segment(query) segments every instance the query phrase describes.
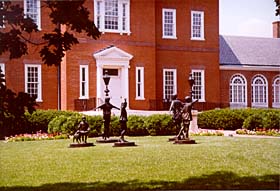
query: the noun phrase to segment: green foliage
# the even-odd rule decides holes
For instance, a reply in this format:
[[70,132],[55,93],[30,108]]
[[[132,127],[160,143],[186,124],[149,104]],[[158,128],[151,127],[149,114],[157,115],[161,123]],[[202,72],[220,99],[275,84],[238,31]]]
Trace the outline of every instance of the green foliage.
[[[0,54],[9,53],[10,59],[19,58],[28,53],[28,43],[35,45],[44,45],[40,51],[40,55],[44,63],[48,65],[59,65],[66,51],[71,49],[72,46],[79,43],[77,37],[77,33],[84,33],[89,37],[95,39],[99,38],[101,34],[95,25],[93,21],[90,20],[90,13],[87,8],[84,7],[85,0],[73,1],[42,1],[42,7],[49,12],[48,19],[53,25],[53,30],[48,33],[38,34],[36,35],[42,35],[41,40],[32,41],[31,38],[26,38],[26,33],[29,36],[35,32],[38,32],[38,27],[31,18],[25,16],[22,6],[12,3],[7,0],[0,4],[1,15],[0,26],[9,25],[13,27],[5,27],[11,29],[0,33]],[[67,31],[62,32],[61,24],[67,27]]]
[[245,120],[242,127],[248,129],[248,130],[261,129],[279,129],[280,123],[280,112],[279,110],[269,109],[260,109],[262,110],[257,110],[251,115],[247,118]]
[[128,125],[127,135],[134,136],[142,136],[149,135],[149,134],[145,126],[145,119],[148,117],[142,116],[132,115],[128,117],[127,127]]
[[150,135],[166,135],[175,134],[176,132],[176,130],[172,122],[172,118],[171,115],[167,115],[153,114],[155,115],[148,116],[145,121],[145,123],[144,123]]
[[102,116],[87,116],[86,119],[88,123],[91,128],[91,131],[90,131],[88,136],[90,137],[94,137],[99,136],[102,132],[103,119]]
[[23,92],[19,92],[18,94],[15,93],[6,86],[4,76],[2,72],[0,68],[0,122],[0,139],[4,137],[5,136],[13,135],[29,131],[26,127],[27,123],[26,115],[25,117],[24,113],[27,112],[31,113],[35,111],[35,106],[37,105],[35,99],[37,98],[33,97],[32,97],[28,94]]
[[279,129],[280,119],[280,110],[272,109],[222,109],[218,110],[212,110],[203,112],[198,115],[198,127],[204,129],[214,129],[235,130],[245,128],[252,130],[257,128],[274,129]]

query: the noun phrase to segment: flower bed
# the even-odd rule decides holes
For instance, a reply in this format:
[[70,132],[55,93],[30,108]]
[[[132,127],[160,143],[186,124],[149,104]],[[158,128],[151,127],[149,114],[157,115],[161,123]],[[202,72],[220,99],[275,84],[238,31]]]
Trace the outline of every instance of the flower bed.
[[24,141],[28,141],[45,140],[50,140],[63,139],[67,139],[68,137],[67,135],[63,134],[53,134],[41,133],[39,132],[35,134],[21,134],[13,136],[7,137],[5,137],[5,141],[8,142],[13,142]]
[[217,130],[213,130],[201,129],[200,128],[196,131],[194,131],[190,132],[190,135],[193,136],[224,136],[224,133],[221,131]]
[[263,129],[250,130],[246,129],[237,129],[236,132],[236,134],[245,135],[258,135],[273,136],[280,136],[280,131],[276,129],[271,129],[267,130]]

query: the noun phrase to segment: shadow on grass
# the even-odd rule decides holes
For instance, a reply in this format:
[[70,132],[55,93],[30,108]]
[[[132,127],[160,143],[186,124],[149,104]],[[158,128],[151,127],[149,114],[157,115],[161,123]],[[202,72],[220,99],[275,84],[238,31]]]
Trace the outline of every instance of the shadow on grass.
[[203,175],[199,177],[191,177],[181,182],[169,181],[157,181],[143,182],[140,180],[136,180],[124,182],[99,182],[81,183],[69,182],[62,183],[46,184],[36,187],[21,186],[9,187],[0,187],[0,190],[15,191],[22,191],[26,190],[30,191],[53,191],[51,190],[60,191],[92,191],[90,190],[99,191],[104,190],[108,191],[113,190],[135,191],[144,190],[221,190],[219,189],[226,190],[230,189],[239,190],[279,190],[279,182],[280,174],[269,175],[252,177],[241,177],[234,173],[230,172],[223,171],[219,171],[212,174],[207,175]]

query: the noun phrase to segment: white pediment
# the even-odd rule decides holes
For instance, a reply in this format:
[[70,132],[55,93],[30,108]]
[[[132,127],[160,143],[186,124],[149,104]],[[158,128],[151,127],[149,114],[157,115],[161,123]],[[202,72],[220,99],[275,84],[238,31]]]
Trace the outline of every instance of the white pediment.
[[93,54],[94,58],[97,60],[119,60],[128,61],[134,57],[130,54],[114,46],[110,46],[110,47],[105,48]]

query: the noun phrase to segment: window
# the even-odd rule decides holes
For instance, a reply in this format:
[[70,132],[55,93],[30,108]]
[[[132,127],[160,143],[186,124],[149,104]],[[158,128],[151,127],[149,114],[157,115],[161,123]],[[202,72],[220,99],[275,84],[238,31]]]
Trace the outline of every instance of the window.
[[[0,63],[0,66],[1,74],[4,75],[4,80],[5,78],[5,64],[4,63]],[[3,85],[5,84],[4,82]]]
[[176,73],[176,69],[164,69],[163,72],[163,99],[166,100],[171,100],[174,93],[177,93],[177,87],[176,80],[177,78]]
[[[0,29],[3,28],[5,28],[5,16],[3,15],[1,19],[0,17]],[[3,10],[5,5],[4,3],[6,3],[4,1],[0,1],[0,10]]]
[[38,102],[42,101],[42,92],[41,87],[42,89],[41,74],[41,65],[26,64],[25,67],[25,92],[32,96],[34,96],[36,97],[36,101]]
[[80,99],[88,99],[89,97],[89,91],[88,74],[88,65],[80,65]]
[[144,99],[144,67],[136,67],[136,99]]
[[205,101],[205,89],[204,74],[204,70],[192,70],[192,76],[194,80],[194,83],[192,91],[193,91],[193,99],[197,99],[201,102]]
[[163,24],[162,28],[163,34],[163,38],[168,38],[175,39],[176,37],[176,10],[174,9],[163,9],[162,12],[162,22]]
[[204,40],[204,12],[200,11],[191,11],[191,40]]
[[246,107],[247,105],[247,84],[246,80],[243,76],[239,74],[235,74],[231,79],[230,84],[230,106],[233,107]]
[[26,16],[32,19],[33,19],[34,23],[36,23],[39,30],[41,29],[41,13],[40,4],[40,0],[24,0],[24,12]]
[[130,34],[130,17],[129,19],[130,14],[129,12],[130,0],[94,0],[94,10],[95,14],[94,21],[96,24],[98,29],[102,32],[110,32],[121,33],[121,34],[125,33]]
[[272,107],[276,108],[280,108],[280,76],[276,76],[273,81],[272,88]]
[[252,83],[252,106],[255,107],[268,107],[268,101],[267,103],[268,98],[267,91],[267,82],[264,76],[260,75],[257,75],[253,78]]

